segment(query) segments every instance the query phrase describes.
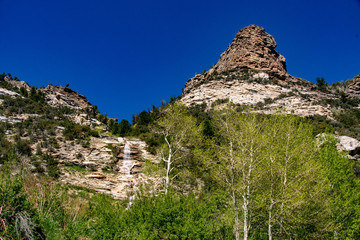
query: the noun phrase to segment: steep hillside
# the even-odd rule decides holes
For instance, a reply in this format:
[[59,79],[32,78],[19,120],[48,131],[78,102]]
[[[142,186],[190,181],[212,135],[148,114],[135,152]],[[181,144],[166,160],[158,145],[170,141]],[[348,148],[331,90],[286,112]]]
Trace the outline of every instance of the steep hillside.
[[[45,174],[72,185],[84,187],[109,195],[115,198],[125,198],[134,193],[139,185],[144,185],[151,180],[142,173],[142,165],[145,159],[154,159],[146,150],[146,144],[138,139],[123,138],[111,134],[111,128],[118,126],[117,119],[112,119],[100,114],[96,107],[89,103],[86,97],[66,87],[48,85],[46,88],[31,87],[26,83],[2,74],[0,81],[0,96],[1,100],[0,115],[2,138],[9,147],[2,147],[2,160],[0,164],[4,162],[13,141],[17,147],[21,145],[25,154],[21,154],[24,166],[36,174]],[[126,145],[131,148],[128,156],[124,157],[124,149]]]
[[287,72],[285,58],[275,50],[277,44],[273,36],[265,32],[264,28],[255,25],[251,25],[244,28],[237,33],[232,43],[221,56],[217,64],[202,74],[197,75],[187,81],[180,100],[188,106],[205,103],[209,109],[212,104],[228,100],[236,104],[255,106],[256,111],[269,114],[274,113],[280,110],[286,112],[301,116],[308,116],[319,115],[326,116],[330,119],[334,119],[333,112],[337,107],[335,103],[347,102],[346,98],[358,104],[359,93],[359,75],[352,80],[345,83],[340,83],[334,84],[330,87],[324,83],[319,85],[292,76]]

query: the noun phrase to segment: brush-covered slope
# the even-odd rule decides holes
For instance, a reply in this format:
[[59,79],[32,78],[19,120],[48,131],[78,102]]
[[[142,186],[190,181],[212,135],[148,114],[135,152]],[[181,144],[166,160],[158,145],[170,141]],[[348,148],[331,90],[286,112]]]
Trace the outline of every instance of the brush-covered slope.
[[[67,87],[49,85],[45,88],[30,87],[28,84],[9,75],[1,74],[0,79],[0,138],[2,145],[0,152],[0,167],[8,161],[9,153],[15,148],[14,154],[20,157],[23,167],[37,175],[47,175],[73,185],[83,187],[107,194],[115,198],[125,198],[141,184],[145,184],[149,180],[142,172],[143,158],[150,159],[153,157],[146,151],[146,144],[138,139],[124,138],[111,134],[111,130],[118,128],[117,119],[112,119],[100,113],[97,107],[88,102],[86,97]],[[130,146],[129,158],[124,169],[124,145]]]

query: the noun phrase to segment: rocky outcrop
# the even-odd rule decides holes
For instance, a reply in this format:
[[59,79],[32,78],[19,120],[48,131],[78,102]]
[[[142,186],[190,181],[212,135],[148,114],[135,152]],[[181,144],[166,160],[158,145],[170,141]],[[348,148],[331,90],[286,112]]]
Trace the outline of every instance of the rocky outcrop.
[[359,141],[356,139],[346,136],[339,136],[338,138],[338,142],[337,146],[340,151],[346,151],[350,152],[355,151],[359,148],[360,150],[360,141]]
[[265,72],[273,77],[285,80],[288,76],[286,68],[285,58],[275,50],[277,45],[275,39],[269,34],[265,32],[264,28],[255,25],[251,25],[244,28],[237,33],[235,38],[232,43],[221,56],[217,64],[215,65],[214,70],[220,73],[224,71],[236,69],[240,70],[246,68],[255,70]]
[[356,139],[346,136],[338,136],[337,139],[338,139],[337,146],[338,150],[341,151],[345,151],[348,153],[348,157],[353,160],[355,160],[353,168],[357,176],[360,177],[360,141],[359,141]]
[[0,121],[2,122],[13,123],[17,123],[22,122],[22,119],[11,117],[4,116],[0,116]]
[[[49,104],[56,107],[64,107],[64,106],[75,109],[83,109],[92,107],[92,105],[88,102],[86,97],[76,92],[68,87],[56,86],[50,84],[45,88],[38,89],[46,94],[46,99]],[[26,82],[12,79],[6,76],[3,80],[10,84],[14,87],[19,89],[23,87],[28,91],[30,91],[30,86]],[[0,95],[19,96],[19,94],[13,91],[7,90],[9,89],[0,88]]]
[[1,88],[0,89],[0,95],[9,95],[7,96],[15,97],[19,96],[19,94],[13,91],[7,90],[9,89]]
[[185,94],[181,100],[185,105],[200,104],[205,103],[209,108],[219,100],[228,100],[236,104],[243,105],[250,105],[257,106],[259,112],[270,114],[283,111],[301,116],[318,115],[322,115],[331,116],[331,111],[326,107],[315,103],[323,98],[328,97],[325,93],[310,91],[306,88],[288,87],[284,87],[280,85],[272,84],[264,84],[260,82],[250,82],[246,80],[235,80],[231,81],[220,80],[207,83],[201,85],[197,88],[193,89],[189,94]]
[[304,80],[293,77],[287,73],[285,57],[278,53],[275,49],[277,45],[274,37],[267,33],[266,33],[264,28],[255,25],[251,25],[244,28],[237,33],[232,43],[221,55],[218,63],[207,72],[202,75],[198,74],[194,77],[188,80],[185,86],[184,93],[189,92],[194,86],[196,87],[202,83],[214,80],[220,78],[215,75],[227,72],[239,72],[238,77],[243,78],[262,78],[275,81],[296,82],[304,82]]
[[94,118],[91,118],[89,114],[78,112],[73,114],[67,115],[67,117],[68,117],[73,121],[78,124],[82,125],[86,125],[91,127],[94,128],[100,125],[103,130],[107,130],[107,125]]
[[352,98],[360,96],[360,74],[358,74],[351,80],[349,80],[349,82],[347,86],[345,91],[348,96]]
[[86,97],[78,93],[67,87],[55,86],[54,86],[50,84],[43,90],[46,94],[46,99],[49,104],[53,106],[62,106],[62,107],[66,106],[70,108],[80,109],[90,108],[92,105],[88,102]]
[[[205,103],[208,109],[219,100],[228,100],[236,104],[243,105],[251,105],[255,107],[255,111],[268,114],[274,113],[280,111],[291,113],[301,116],[318,115],[324,115],[332,118],[331,106],[325,103],[324,99],[335,99],[340,97],[335,92],[327,91],[319,91],[315,84],[299,78],[294,77],[287,73],[286,67],[285,58],[275,50],[277,44],[273,36],[265,32],[264,28],[255,25],[251,25],[239,31],[232,43],[221,56],[219,62],[206,73],[196,75],[187,81],[182,95],[181,102],[188,106]],[[360,96],[360,75],[357,75],[348,87],[347,93],[352,96]]]
[[[92,138],[89,147],[84,147],[80,144],[75,144],[68,141],[58,144],[61,146],[52,154],[59,160],[63,174],[61,177],[61,181],[74,185],[84,187],[112,196],[114,198],[125,198],[134,193],[140,185],[144,185],[152,181],[151,178],[142,173],[142,166],[145,159],[154,160],[154,157],[146,151],[146,144],[140,140],[119,138],[104,135],[99,138]],[[121,170],[123,162],[123,150],[124,142],[131,144],[131,160],[133,163],[129,173],[123,173]]]
[[21,81],[13,79],[7,76],[4,77],[4,81],[5,81],[12,85],[12,86],[16,87],[20,89],[22,87],[26,89],[28,91],[30,90],[30,86],[25,81]]

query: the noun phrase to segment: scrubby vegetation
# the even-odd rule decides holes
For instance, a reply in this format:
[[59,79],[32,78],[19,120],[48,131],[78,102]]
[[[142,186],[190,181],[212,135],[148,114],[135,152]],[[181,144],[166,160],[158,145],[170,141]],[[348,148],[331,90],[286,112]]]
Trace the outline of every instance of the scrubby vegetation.
[[[1,187],[0,202],[2,208],[0,234],[7,238],[63,239],[238,239],[246,236],[250,239],[265,239],[270,237],[284,239],[331,239],[335,235],[340,239],[358,239],[360,232],[357,223],[359,219],[358,190],[360,183],[352,168],[352,162],[337,151],[334,140],[330,137],[315,140],[312,124],[307,120],[292,116],[280,116],[255,115],[245,111],[239,111],[233,106],[205,113],[199,109],[188,108],[174,103],[160,109],[155,119],[152,112],[142,113],[137,117],[138,133],[149,141],[154,141],[153,146],[163,159],[158,168],[165,179],[164,190],[153,195],[142,189],[129,209],[128,202],[116,200],[81,188],[64,185],[51,180],[61,173],[56,171],[57,162],[52,156],[39,150],[32,154],[34,161],[45,160],[48,174],[35,176],[24,167],[19,169],[20,159],[28,154],[27,148],[19,144],[20,151],[11,143],[3,142],[4,146],[14,146],[13,151],[2,155]],[[22,173],[14,175],[14,170]],[[328,128],[320,128],[322,132]]]
[[[1,115],[15,117],[22,114],[28,114],[28,119],[17,123],[0,122],[0,238],[5,239],[241,239],[360,239],[360,213],[359,196],[360,181],[354,172],[355,161],[338,152],[332,132],[360,138],[360,111],[353,108],[359,101],[343,96],[338,102],[331,100],[323,104],[332,104],[336,109],[333,121],[320,116],[304,118],[294,116],[253,114],[247,106],[234,105],[226,98],[215,102],[208,112],[205,104],[186,107],[180,104],[173,97],[168,103],[134,115],[132,124],[127,120],[116,121],[101,114],[96,105],[83,111],[89,118],[97,119],[109,130],[108,134],[141,138],[148,144],[148,150],[159,157],[159,163],[145,161],[144,172],[161,181],[156,188],[140,188],[131,206],[127,200],[116,200],[85,188],[64,184],[57,180],[62,174],[59,161],[53,154],[63,143],[78,144],[85,148],[89,146],[90,139],[105,134],[99,129],[75,123],[70,115],[77,112],[68,108],[55,108],[46,104],[45,97],[39,89],[32,87],[28,92],[24,87],[16,90],[20,95],[16,97],[3,96],[0,111]],[[83,167],[67,162],[66,167],[79,172],[90,171]],[[119,150],[109,143],[106,147],[116,156]],[[290,92],[277,98],[284,98],[296,93]],[[111,163],[102,170],[112,171]],[[274,100],[266,99],[264,104],[269,104]],[[82,159],[82,155],[78,153],[75,158]],[[233,72],[226,73],[231,78]]]

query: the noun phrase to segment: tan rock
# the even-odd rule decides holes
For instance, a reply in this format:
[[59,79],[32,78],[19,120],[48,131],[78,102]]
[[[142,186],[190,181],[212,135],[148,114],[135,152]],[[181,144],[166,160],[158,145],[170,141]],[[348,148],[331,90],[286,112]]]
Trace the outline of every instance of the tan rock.
[[79,108],[83,109],[92,107],[92,105],[87,101],[86,97],[78,93],[67,87],[55,86],[54,86],[50,84],[43,90],[46,94],[47,101],[50,105],[57,106],[66,106],[70,108],[81,109]]
[[[275,50],[276,46],[275,39],[261,27],[255,25],[251,25],[239,31],[232,43],[221,56],[219,62],[205,74],[198,74],[187,81],[180,101],[188,106],[206,103],[207,109],[210,109],[212,104],[218,100],[222,100],[227,99],[235,104],[256,106],[257,112],[271,114],[278,112],[292,113],[301,116],[320,115],[324,115],[332,118],[331,106],[324,106],[321,102],[327,98],[339,98],[334,94],[318,91],[314,84],[302,79],[293,77],[287,73],[286,67],[285,58]],[[353,85],[349,88],[349,92],[360,92],[360,76],[353,81]]]
[[90,178],[105,179],[106,177],[106,176],[100,173],[93,173],[85,176],[89,178]]
[[[68,142],[63,142],[59,143],[60,147],[55,154],[60,161],[64,173],[61,178],[62,181],[75,185],[85,187],[109,195],[114,198],[125,198],[133,194],[139,186],[146,184],[150,181],[154,181],[150,177],[146,176],[142,173],[142,168],[143,162],[138,161],[144,157],[150,160],[155,158],[146,151],[146,146],[145,142],[135,139],[126,139],[107,136],[103,136],[99,138],[91,138],[90,147],[85,148],[80,144],[71,144]],[[122,171],[124,162],[122,158],[116,158],[111,150],[105,146],[111,144],[116,148],[121,149],[125,140],[129,144],[136,154],[131,155],[131,159],[132,163],[131,168],[127,171]],[[80,166],[85,168],[80,171],[67,163],[76,163]],[[77,159],[76,155],[81,153],[81,159]],[[120,153],[116,156],[122,157],[124,153]]]
[[142,172],[142,169],[139,167],[133,167],[131,170],[131,174],[137,174]]
[[285,58],[275,50],[277,45],[275,39],[269,34],[265,32],[264,28],[255,25],[251,25],[244,28],[237,33],[235,38],[232,43],[221,56],[219,61],[214,68],[217,72],[221,72],[236,69],[243,69],[248,68],[266,72],[275,77],[284,80],[288,75],[286,68]]
[[350,81],[348,85],[347,84],[345,92],[349,95],[347,96],[349,96],[353,98],[359,98],[360,96],[360,74],[358,74],[351,80]]

